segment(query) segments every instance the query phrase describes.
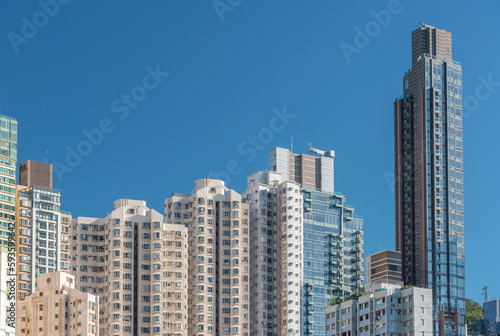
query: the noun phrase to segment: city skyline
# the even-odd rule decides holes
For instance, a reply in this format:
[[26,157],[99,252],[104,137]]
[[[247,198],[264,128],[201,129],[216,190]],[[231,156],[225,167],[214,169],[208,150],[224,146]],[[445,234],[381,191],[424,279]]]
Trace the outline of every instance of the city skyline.
[[[448,2],[422,5],[403,1],[385,26],[363,47],[356,46],[357,26],[364,32],[365,24],[378,21],[372,15],[388,9],[388,2],[361,4],[358,9],[349,4],[271,4],[262,13],[257,5],[246,2],[225,13],[223,22],[211,5],[195,8],[182,4],[176,12],[168,3],[153,10],[153,6],[123,5],[118,11],[133,23],[126,29],[111,13],[114,6],[102,5],[102,14],[93,13],[76,4],[61,5],[58,14],[15,54],[8,39],[4,38],[7,62],[0,66],[4,78],[0,83],[0,112],[19,121],[19,163],[29,159],[67,165],[68,146],[75,151],[81,140],[94,139],[90,153],[60,178],[54,177],[54,187],[63,191],[62,207],[74,216],[104,217],[114,200],[125,198],[147,201],[148,206],[162,213],[163,201],[173,192],[192,193],[194,179],[230,177],[227,187],[244,194],[247,176],[267,166],[268,151],[277,146],[291,149],[298,154],[307,153],[307,142],[320,149],[334,149],[337,155],[335,188],[341,191],[363,216],[365,224],[365,256],[394,247],[393,134],[392,99],[401,93],[401,77],[409,66],[411,34],[421,20],[454,33],[453,57],[464,64],[464,98],[470,98],[464,109],[465,155],[466,279],[466,297],[481,301],[481,287],[488,284],[492,297],[500,296],[500,288],[493,282],[500,272],[483,261],[484,254],[496,257],[495,238],[500,232],[489,210],[497,203],[500,178],[495,168],[500,163],[493,154],[490,165],[484,165],[485,149],[498,143],[494,125],[500,122],[498,83],[500,76],[495,67],[499,48],[489,43],[500,28],[492,16],[499,4],[480,6],[464,5],[469,15],[462,14]],[[0,9],[13,13],[0,26],[0,31],[5,37],[10,32],[20,33],[23,16],[30,18],[40,9],[36,4],[2,5]],[[126,112],[121,94],[147,93],[148,97]],[[346,59],[340,43],[346,43],[360,49]],[[485,18],[471,25],[464,24],[469,16]],[[77,34],[92,19],[87,34]],[[183,39],[171,37],[183,30]],[[255,137],[259,145],[253,145],[248,137]],[[491,234],[480,234],[479,225]],[[129,18],[140,17],[141,25]],[[166,11],[168,19],[159,24]],[[106,27],[101,36],[98,27]]]

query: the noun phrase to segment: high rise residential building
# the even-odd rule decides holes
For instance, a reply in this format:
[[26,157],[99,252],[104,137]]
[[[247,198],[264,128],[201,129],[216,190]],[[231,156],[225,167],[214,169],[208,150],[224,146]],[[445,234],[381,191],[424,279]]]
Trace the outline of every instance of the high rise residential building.
[[[320,157],[304,154],[298,155],[282,148],[276,148],[270,151],[270,172],[256,172],[248,178],[247,189],[243,200],[250,206],[251,267],[253,271],[251,279],[252,335],[264,336],[279,335],[325,335],[324,309],[331,299],[351,297],[363,285],[364,273],[363,238],[363,220],[354,214],[354,208],[347,204],[344,195],[333,191],[333,151],[326,152],[313,149]],[[307,179],[299,177],[290,180],[290,176],[300,176],[306,174],[308,181],[321,181],[304,187],[301,183]],[[306,164],[295,169],[295,173],[291,173],[289,168],[297,159]],[[318,189],[322,181],[328,181],[327,190]],[[280,173],[280,167],[285,167]]]
[[48,273],[40,274],[36,291],[17,302],[17,309],[18,313],[16,327],[16,335],[31,335],[40,336],[49,335],[54,336],[79,335],[98,336],[98,300],[96,296],[91,294],[79,291],[75,287],[75,278],[69,274],[60,271]]
[[366,286],[379,283],[394,284],[402,284],[401,267],[401,253],[398,251],[392,251],[386,250],[371,255],[366,258]]
[[174,194],[165,201],[165,222],[186,226],[189,231],[189,259],[188,334],[197,336],[214,335],[237,335],[248,336],[250,325],[249,288],[249,238],[248,205],[242,203],[242,196],[224,185],[223,181],[208,179],[202,179],[195,182],[194,194]]
[[334,165],[335,151],[323,151],[310,147],[311,153],[320,154],[317,156],[302,154],[296,154],[285,148],[276,147],[269,152],[269,170],[281,173],[284,181],[288,180],[296,182],[303,186],[333,192],[334,190]]
[[300,192],[300,184],[282,179],[282,174],[274,172],[259,172],[248,177],[248,186],[243,201],[248,204],[250,211],[250,251],[251,261],[250,300],[252,316],[251,321],[251,335],[261,336],[282,335],[300,335],[302,318],[302,295],[304,286],[303,219],[303,198]]
[[16,216],[16,246],[18,283],[17,290],[17,297],[21,298],[33,293],[36,288],[38,274],[58,271],[69,272],[70,252],[70,230],[71,214],[61,211],[61,191],[52,188],[52,164],[44,163],[29,160],[20,164],[20,183],[17,187]]
[[14,335],[15,329],[15,319],[11,319],[11,314],[15,317],[16,277],[15,254],[15,213],[16,181],[17,146],[18,134],[18,124],[15,119],[4,115],[0,115],[0,335]]
[[99,297],[99,335],[121,336],[130,335],[162,335],[187,336],[187,229],[182,225],[163,224],[163,215],[147,207],[144,201],[121,199],[114,202],[113,211],[105,218],[79,217],[73,220],[71,227],[72,245],[71,258],[72,272],[75,276],[78,290],[94,294]]
[[388,335],[419,336],[433,336],[432,319],[432,291],[428,289],[415,287],[407,288],[392,284],[377,284],[367,288],[366,292],[356,298],[334,304],[326,308],[326,336],[366,336],[375,335],[384,336]]
[[431,288],[433,292],[435,335],[448,335],[465,336],[465,289],[463,149],[462,70],[460,64],[452,59],[452,41],[450,32],[423,24],[419,28],[412,32],[412,68],[405,73],[403,80],[403,96],[397,99],[394,106],[395,120],[395,155],[396,227],[396,249],[402,253],[402,276],[405,284]]
[[304,236],[303,240],[304,248],[304,268],[303,321],[303,335],[324,335],[325,331],[324,308],[332,299],[352,297],[364,284],[364,222],[362,218],[356,215],[354,207],[347,204],[346,199],[342,194],[322,191],[303,187],[301,191],[304,197]]

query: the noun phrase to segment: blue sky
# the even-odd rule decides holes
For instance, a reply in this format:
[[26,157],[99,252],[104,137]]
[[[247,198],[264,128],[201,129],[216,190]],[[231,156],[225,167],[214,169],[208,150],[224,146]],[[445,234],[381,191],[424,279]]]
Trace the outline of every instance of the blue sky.
[[[409,1],[245,0],[228,7],[228,0],[221,0],[219,14],[211,1],[180,0],[137,2],[127,1],[85,2],[73,0],[55,7],[47,6],[52,16],[43,16],[39,2],[0,2],[0,113],[18,118],[19,124],[19,160],[45,160],[47,149],[50,162],[66,166],[71,172],[60,169],[54,186],[63,191],[63,208],[77,216],[103,217],[112,210],[113,200],[120,198],[143,199],[161,213],[164,200],[174,192],[191,192],[196,179],[232,172],[228,186],[242,193],[248,174],[267,168],[268,150],[276,146],[289,147],[293,135],[294,152],[306,152],[308,142],[321,149],[336,151],[335,174],[337,188],[365,219],[366,255],[394,247],[393,138],[393,100],[402,93],[401,75],[410,67],[410,32],[418,27],[419,21],[453,32],[453,59],[462,62],[464,79],[464,98],[470,102],[465,125],[466,248],[467,296],[481,302],[481,287],[488,283],[491,296],[500,297],[498,240],[500,231],[494,210],[499,203],[500,177],[498,167],[500,86],[480,87],[482,80],[500,82],[498,1]],[[347,60],[340,46],[353,45],[357,29],[363,30],[371,29],[369,38]],[[267,132],[276,113],[283,114],[284,108],[290,117],[287,124]],[[87,155],[80,159],[65,160],[69,151],[78,149]],[[374,13],[391,9],[391,16],[382,16],[384,25],[376,24]],[[92,146],[84,147],[84,131],[94,136]],[[251,146],[252,137],[263,140]]]

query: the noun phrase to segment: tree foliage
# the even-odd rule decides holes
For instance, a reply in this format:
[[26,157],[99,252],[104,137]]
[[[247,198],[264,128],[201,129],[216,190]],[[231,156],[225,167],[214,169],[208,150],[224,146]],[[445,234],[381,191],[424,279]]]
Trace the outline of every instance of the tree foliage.
[[473,332],[473,326],[474,322],[478,320],[483,319],[483,308],[479,303],[475,301],[470,299],[466,299],[465,306],[466,304],[466,314],[467,334],[472,336]]

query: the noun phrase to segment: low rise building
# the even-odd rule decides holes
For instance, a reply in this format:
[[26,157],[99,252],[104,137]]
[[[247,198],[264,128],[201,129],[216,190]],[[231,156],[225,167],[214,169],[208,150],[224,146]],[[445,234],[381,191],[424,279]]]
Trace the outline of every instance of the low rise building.
[[55,272],[39,274],[37,286],[36,290],[33,294],[26,296],[17,302],[17,306],[16,335],[29,335],[40,336],[44,335],[59,336],[73,335],[78,336],[98,336],[98,298],[94,295],[80,291],[75,288],[75,277],[66,272]]
[[343,302],[338,301],[326,308],[326,336],[367,336],[371,335],[386,336],[432,336],[433,332],[432,317],[432,290],[414,287],[407,288],[392,284],[382,284],[375,286],[367,287],[368,292],[363,293],[355,299],[348,300]]
[[483,319],[474,322],[474,329],[473,336],[496,336],[500,335],[500,299],[489,299],[483,302]]

